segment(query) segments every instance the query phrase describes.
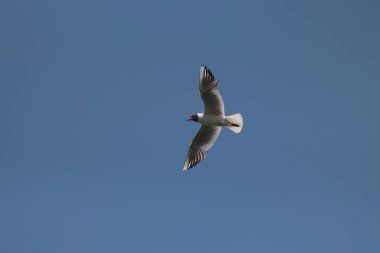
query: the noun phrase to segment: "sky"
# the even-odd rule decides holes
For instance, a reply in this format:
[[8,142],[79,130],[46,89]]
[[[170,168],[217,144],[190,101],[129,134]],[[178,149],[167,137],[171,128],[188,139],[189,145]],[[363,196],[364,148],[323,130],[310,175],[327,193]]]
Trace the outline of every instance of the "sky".
[[[265,253],[294,252],[361,253],[380,252],[380,99],[380,5],[378,1],[263,1],[126,1],[52,0],[18,1],[4,0],[0,3],[0,183],[0,253],[49,253],[53,252],[90,253],[104,252],[119,253],[181,252],[188,253],[260,252]],[[197,123],[184,121],[192,114],[203,111],[202,101],[197,94],[200,64],[208,66],[219,81],[227,115],[239,112],[244,116],[244,129],[239,135],[224,129],[205,160],[189,171],[182,170],[189,144],[199,127]]]

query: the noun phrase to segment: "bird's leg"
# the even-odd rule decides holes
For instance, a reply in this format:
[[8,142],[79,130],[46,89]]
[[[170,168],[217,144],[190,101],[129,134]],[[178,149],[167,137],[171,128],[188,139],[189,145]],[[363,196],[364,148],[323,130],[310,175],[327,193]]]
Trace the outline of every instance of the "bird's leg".
[[232,123],[228,121],[227,121],[230,127],[231,126],[236,127],[240,127],[240,125],[233,123]]

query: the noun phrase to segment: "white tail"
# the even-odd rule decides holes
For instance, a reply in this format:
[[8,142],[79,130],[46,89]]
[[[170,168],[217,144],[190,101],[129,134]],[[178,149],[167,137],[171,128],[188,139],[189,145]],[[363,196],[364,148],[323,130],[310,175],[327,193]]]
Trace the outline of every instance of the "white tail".
[[227,122],[231,125],[227,125],[226,127],[232,131],[236,133],[240,133],[243,127],[243,119],[241,114],[239,113],[231,115],[226,117]]

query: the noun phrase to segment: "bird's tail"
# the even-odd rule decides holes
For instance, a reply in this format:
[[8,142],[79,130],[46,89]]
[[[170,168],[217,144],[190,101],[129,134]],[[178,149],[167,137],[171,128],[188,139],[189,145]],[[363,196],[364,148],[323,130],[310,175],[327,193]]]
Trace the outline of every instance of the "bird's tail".
[[227,124],[229,125],[225,126],[232,131],[236,133],[240,133],[243,127],[243,118],[241,114],[239,113],[231,115],[230,116],[226,116]]

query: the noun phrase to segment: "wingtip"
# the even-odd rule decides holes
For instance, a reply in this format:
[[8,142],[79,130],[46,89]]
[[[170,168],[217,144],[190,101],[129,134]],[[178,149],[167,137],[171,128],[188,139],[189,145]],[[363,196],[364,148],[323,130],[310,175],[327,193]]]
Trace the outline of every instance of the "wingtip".
[[189,168],[190,167],[186,161],[183,167],[182,171],[187,171]]
[[183,171],[187,171],[194,167],[196,164],[188,164],[186,163],[183,168]]
[[213,74],[210,69],[206,66],[205,65],[201,65],[200,72],[200,80],[205,79],[206,77],[206,80],[209,75],[211,82],[215,79]]
[[183,171],[186,171],[192,168],[194,165],[192,165],[186,161],[183,167]]

